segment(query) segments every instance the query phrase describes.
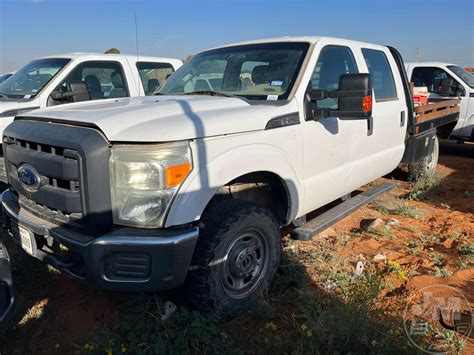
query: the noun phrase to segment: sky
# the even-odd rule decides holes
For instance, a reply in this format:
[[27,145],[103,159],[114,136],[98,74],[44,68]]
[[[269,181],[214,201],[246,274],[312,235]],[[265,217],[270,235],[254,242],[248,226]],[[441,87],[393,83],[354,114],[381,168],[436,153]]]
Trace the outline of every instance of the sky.
[[28,61],[41,56],[72,52],[102,52],[111,47],[116,47],[123,53],[136,53],[135,13],[138,25],[138,54],[184,58],[188,55],[216,46],[245,40],[296,35],[325,35],[394,46],[400,50],[406,62],[415,61],[418,47],[421,61],[448,61],[464,66],[474,66],[474,0],[333,0],[329,1],[307,0],[230,0],[170,1],[154,0],[0,0],[0,74],[18,69]]

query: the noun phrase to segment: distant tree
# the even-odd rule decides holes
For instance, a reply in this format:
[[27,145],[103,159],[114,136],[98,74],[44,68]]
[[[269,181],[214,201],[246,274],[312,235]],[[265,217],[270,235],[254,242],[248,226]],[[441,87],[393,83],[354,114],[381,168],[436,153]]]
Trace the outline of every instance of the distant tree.
[[192,59],[193,57],[193,55],[189,54],[191,55],[187,55],[185,59],[183,59],[184,64],[185,63]]
[[105,51],[105,54],[120,54],[120,50],[116,48],[112,47]]

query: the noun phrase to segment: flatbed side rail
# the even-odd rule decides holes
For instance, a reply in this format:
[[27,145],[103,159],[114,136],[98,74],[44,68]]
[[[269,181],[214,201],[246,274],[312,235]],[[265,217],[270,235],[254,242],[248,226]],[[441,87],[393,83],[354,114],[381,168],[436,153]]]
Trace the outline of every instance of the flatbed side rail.
[[434,102],[421,106],[415,108],[415,135],[446,125],[457,120],[460,112],[460,99],[451,99]]
[[460,99],[448,99],[450,100],[445,100],[434,103],[429,103],[426,105],[419,106],[414,109],[416,116],[416,124],[424,122],[430,120],[435,119],[455,113],[460,113]]

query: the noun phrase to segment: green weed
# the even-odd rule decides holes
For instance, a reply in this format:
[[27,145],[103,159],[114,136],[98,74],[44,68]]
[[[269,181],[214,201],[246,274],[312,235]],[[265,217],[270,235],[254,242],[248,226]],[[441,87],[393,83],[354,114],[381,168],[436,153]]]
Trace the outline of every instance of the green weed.
[[435,266],[433,271],[430,272],[431,275],[438,277],[448,277],[453,275],[453,272],[445,268],[441,268],[437,266]]
[[440,185],[440,184],[445,178],[445,176],[441,174],[437,173],[431,176],[426,175],[418,179],[412,184],[411,191],[408,196],[409,199],[415,200],[419,200],[425,198],[426,194],[432,189]]

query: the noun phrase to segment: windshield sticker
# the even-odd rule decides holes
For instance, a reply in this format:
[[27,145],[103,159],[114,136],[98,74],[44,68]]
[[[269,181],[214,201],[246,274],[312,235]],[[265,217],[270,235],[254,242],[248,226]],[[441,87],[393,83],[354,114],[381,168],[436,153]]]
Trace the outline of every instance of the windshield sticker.
[[269,83],[270,86],[279,86],[279,87],[283,86],[284,82],[283,80],[271,80]]
[[276,95],[267,95],[267,100],[271,101],[275,101],[279,99],[277,98],[280,96]]
[[36,89],[32,89],[31,92],[34,94],[38,92],[40,90]]
[[26,99],[30,99],[31,97],[31,95],[26,95],[22,98]]

